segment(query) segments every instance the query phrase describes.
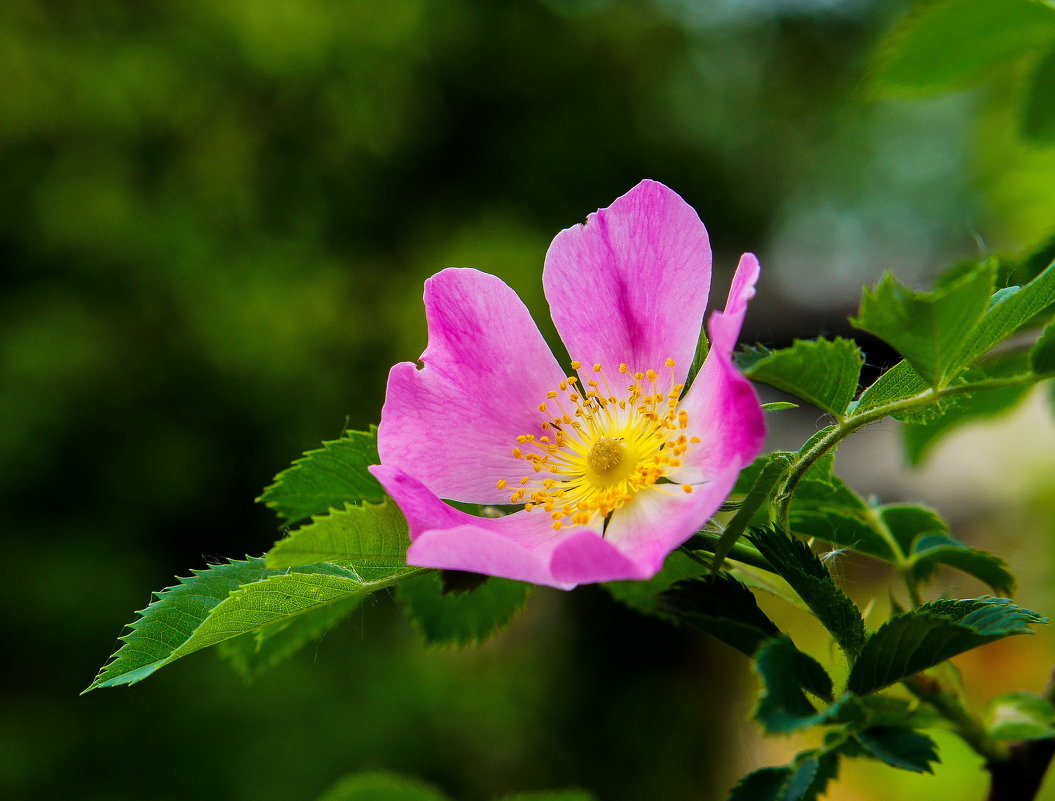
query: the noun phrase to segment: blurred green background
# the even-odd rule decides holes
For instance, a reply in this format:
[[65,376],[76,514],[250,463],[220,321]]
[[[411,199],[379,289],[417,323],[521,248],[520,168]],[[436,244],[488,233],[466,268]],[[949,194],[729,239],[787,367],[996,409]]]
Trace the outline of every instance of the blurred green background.
[[[745,660],[717,644],[627,612],[594,587],[568,594],[540,589],[510,631],[476,651],[428,651],[388,601],[371,603],[321,642],[248,687],[210,652],[179,662],[141,685],[78,697],[148,594],[213,558],[262,553],[281,532],[253,497],[302,450],[378,419],[389,364],[416,357],[425,344],[421,281],[441,267],[460,264],[495,272],[516,288],[551,335],[539,278],[549,239],[648,176],[666,182],[695,206],[711,231],[719,299],[741,250],[757,251],[766,270],[743,338],[780,346],[795,336],[844,333],[862,285],[888,268],[915,282],[962,256],[1029,246],[1052,230],[1055,153],[1016,138],[1012,97],[1023,67],[1011,60],[978,86],[924,100],[874,100],[867,88],[877,42],[908,4],[867,0],[524,0],[507,4],[481,0],[177,0],[166,4],[6,0],[0,7],[0,504],[7,514],[4,643],[10,673],[0,703],[0,795],[4,798],[310,800],[346,772],[389,768],[418,776],[467,801],[515,790],[582,785],[607,800],[716,798],[747,769],[784,760],[795,743],[759,741],[746,716],[756,687]],[[1027,568],[1021,601],[1052,613],[1050,460],[1005,491],[996,476],[967,502],[956,488],[929,496],[969,536]],[[1044,683],[1055,649],[1046,634],[965,665],[978,696]],[[887,776],[883,796],[869,794],[878,774],[855,766],[831,798],[931,798],[938,783],[978,795],[978,766],[952,744],[940,779]],[[862,436],[862,488],[895,497],[917,491],[898,459],[893,425]],[[820,421],[813,412],[778,418],[776,438],[798,445]],[[863,602],[884,585],[850,565]],[[972,441],[953,463],[995,459]],[[865,340],[873,367],[890,354]]]

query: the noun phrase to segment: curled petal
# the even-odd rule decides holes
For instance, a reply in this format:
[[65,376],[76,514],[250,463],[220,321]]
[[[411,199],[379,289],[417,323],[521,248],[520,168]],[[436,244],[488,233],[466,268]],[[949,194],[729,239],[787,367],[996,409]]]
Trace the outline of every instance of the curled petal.
[[759,274],[759,263],[752,254],[743,254],[736,271],[724,312],[714,312],[709,322],[711,348],[700,371],[681,404],[688,416],[687,435],[701,440],[683,456],[683,466],[672,477],[675,481],[694,484],[705,482],[726,483],[724,477],[731,473],[734,479],[737,472],[752,461],[761,449],[765,434],[763,413],[753,387],[732,362],[731,352],[737,341],[749,301],[755,294],[754,286]]
[[509,503],[509,491],[496,488],[499,478],[513,483],[531,468],[512,454],[518,435],[538,432],[543,415],[536,407],[565,377],[520,298],[498,278],[472,269],[446,269],[427,280],[424,296],[430,343],[422,355],[423,369],[407,362],[392,367],[377,437],[381,462],[408,470],[440,497],[479,503]]
[[558,233],[547,252],[543,281],[553,320],[571,356],[586,365],[601,363],[610,370],[625,362],[632,372],[654,369],[665,376],[664,363],[667,358],[675,359],[675,384],[683,381],[693,358],[706,306],[711,273],[711,255],[707,231],[695,211],[668,187],[653,181],[643,181],[608,207],[588,216],[586,222]]
[[469,571],[566,589],[572,588],[576,582],[568,582],[556,576],[551,567],[553,552],[566,538],[581,531],[595,536],[588,528],[554,531],[550,517],[544,513],[521,511],[501,518],[480,518],[461,512],[446,504],[419,481],[398,468],[380,465],[369,468],[397,503],[407,519],[412,544],[407,554],[408,563],[417,566]]
[[[680,486],[672,484],[657,485],[639,492],[632,501],[614,512],[605,533],[605,540],[635,566],[638,574],[633,578],[651,578],[660,570],[667,555],[688,539],[712,517],[733,487],[740,469],[726,471],[707,482],[693,486],[691,493],[686,493]],[[557,574],[562,578],[569,578],[563,574]]]

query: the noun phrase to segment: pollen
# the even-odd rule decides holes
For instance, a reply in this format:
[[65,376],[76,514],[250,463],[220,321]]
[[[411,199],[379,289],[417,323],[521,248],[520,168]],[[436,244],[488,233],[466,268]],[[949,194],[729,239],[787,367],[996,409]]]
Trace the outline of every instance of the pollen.
[[[497,482],[498,489],[510,491],[509,503],[524,503],[526,511],[548,515],[556,532],[568,526],[583,526],[608,517],[644,489],[694,491],[690,485],[677,482],[675,475],[685,456],[700,439],[688,436],[689,413],[679,407],[684,385],[675,383],[673,358],[663,361],[670,383],[660,386],[657,370],[631,371],[626,363],[620,363],[611,379],[600,362],[585,367],[590,379],[580,384],[575,375],[567,376],[537,409],[540,414],[539,432],[517,435],[513,455],[529,464],[524,476],[509,476]],[[582,362],[572,361],[573,371],[584,369]]]

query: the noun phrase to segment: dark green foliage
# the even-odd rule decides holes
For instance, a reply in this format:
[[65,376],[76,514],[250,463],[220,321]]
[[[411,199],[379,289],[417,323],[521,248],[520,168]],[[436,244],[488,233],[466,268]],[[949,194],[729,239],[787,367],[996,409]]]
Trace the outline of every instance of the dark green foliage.
[[673,619],[669,611],[665,611],[665,605],[658,596],[673,585],[685,579],[700,576],[709,571],[707,567],[680,550],[676,550],[667,557],[661,570],[653,578],[643,581],[627,581],[607,582],[603,586],[614,598],[627,606],[645,614],[654,615]]
[[980,599],[935,601],[893,618],[877,630],[868,640],[851,670],[848,680],[848,690],[861,695],[875,691],[942,662],[960,653],[1011,635],[1030,633],[1029,625],[1047,621],[1032,611],[1018,607],[1002,597]]
[[995,265],[984,264],[954,281],[931,292],[917,292],[900,283],[892,274],[886,274],[875,287],[864,290],[858,316],[851,319],[852,325],[882,338],[900,352],[929,386],[941,387],[977,353],[964,344],[983,315],[993,292]]
[[896,561],[899,556],[894,554],[887,540],[882,537],[870,523],[858,516],[829,509],[813,510],[793,507],[790,519],[793,533],[806,537],[815,537],[837,546],[851,549],[887,561]]
[[1055,372],[1055,323],[1051,323],[1043,332],[1040,338],[1030,352],[1029,358],[1031,367],[1033,371],[1040,374]]
[[931,577],[938,565],[947,565],[970,575],[985,583],[996,593],[1011,595],[1015,586],[1015,580],[1005,561],[994,554],[967,546],[947,536],[937,534],[921,536],[914,544],[910,557],[917,580],[924,581]]
[[1018,56],[1055,39],[1055,14],[1041,4],[1030,0],[939,0],[933,3],[921,5],[921,10],[908,15],[881,50],[884,56],[875,78],[878,90],[885,93],[923,94],[959,87],[979,79],[995,64]]
[[314,515],[323,514],[332,509],[342,509],[346,504],[366,502],[379,503],[386,497],[382,487],[367,470],[368,466],[378,464],[380,460],[377,453],[376,428],[368,432],[349,431],[340,439],[323,443],[323,447],[306,453],[289,468],[277,475],[273,483],[265,489],[259,500],[289,522],[297,522]]
[[816,755],[802,755],[798,762],[790,766],[764,768],[747,775],[732,790],[728,801],[811,801],[824,792],[829,782],[838,774],[838,756],[832,752]]
[[762,553],[778,573],[789,583],[847,654],[853,657],[860,651],[865,639],[864,625],[860,612],[854,603],[834,582],[824,565],[805,543],[771,529],[752,531],[751,541]]
[[771,659],[782,659],[786,662],[784,666],[795,684],[823,699],[830,700],[832,693],[832,681],[820,665],[805,653],[798,651],[758,606],[753,593],[741,582],[726,574],[719,573],[697,579],[680,582],[659,596],[660,607],[684,622],[715,637],[748,656],[754,656],[765,643],[787,642]]
[[430,645],[446,645],[461,646],[475,644],[486,640],[506,626],[523,606],[534,586],[521,582],[493,577],[469,592],[445,592],[442,579],[438,572],[431,572],[399,585],[396,594],[406,613]]
[[810,657],[797,649],[787,637],[779,636],[766,641],[756,652],[754,667],[762,682],[762,692],[753,715],[768,732],[785,734],[814,725],[822,721],[825,713],[818,713],[803,693],[801,675],[808,675],[813,683],[827,681],[826,697],[831,698],[831,682],[822,666]]
[[938,762],[937,747],[933,740],[923,733],[909,729],[890,727],[872,727],[856,733],[856,739],[871,755],[893,767],[916,772],[932,773],[931,763]]
[[756,477],[734,516],[727,524],[714,551],[712,570],[716,572],[734,545],[752,523],[757,523],[766,515],[765,510],[770,498],[791,462],[791,455],[783,452],[775,452],[768,456],[764,462],[756,462],[749,469],[754,473],[757,469]]
[[948,526],[935,509],[919,504],[892,504],[879,507],[875,510],[879,520],[899,546],[902,553],[906,555],[910,553],[917,538],[929,535],[944,535],[948,533]]
[[863,357],[861,351],[853,341],[841,338],[832,340],[820,339],[812,341],[796,340],[791,347],[776,351],[752,350],[739,360],[744,373],[752,380],[768,384],[796,396],[837,416],[842,416],[856,393]]
[[1026,87],[1023,98],[1021,124],[1020,130],[1024,138],[1042,144],[1050,145],[1055,142],[1055,49],[1049,49],[1038,61],[1034,67]]
[[758,606],[753,593],[741,582],[727,574],[720,573],[693,580],[681,581],[658,597],[658,603],[661,608],[693,626],[708,633],[748,656],[754,655],[762,643],[781,634],[779,629]]

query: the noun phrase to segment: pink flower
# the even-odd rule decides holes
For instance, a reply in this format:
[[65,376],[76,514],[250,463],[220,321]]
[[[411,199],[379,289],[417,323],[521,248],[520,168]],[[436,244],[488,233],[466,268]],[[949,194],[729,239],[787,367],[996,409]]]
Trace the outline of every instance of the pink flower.
[[[760,268],[752,254],[741,257],[724,311],[713,313],[709,321],[710,351],[696,379],[686,392],[684,386],[707,305],[711,260],[708,234],[694,210],[664,184],[645,180],[629,192],[554,239],[546,256],[543,283],[554,322],[573,360],[571,375],[561,369],[519,297],[497,277],[471,269],[446,269],[426,281],[424,300],[430,336],[421,369],[409,361],[392,367],[378,435],[381,464],[370,468],[407,517],[412,543],[406,557],[411,565],[477,572],[567,589],[581,583],[653,577],[668,554],[708,521],[731,490],[739,472],[759,453],[764,435],[763,416],[754,390],[730,360]],[[523,504],[523,508],[505,517],[483,518],[460,512],[440,499],[486,504]]]

